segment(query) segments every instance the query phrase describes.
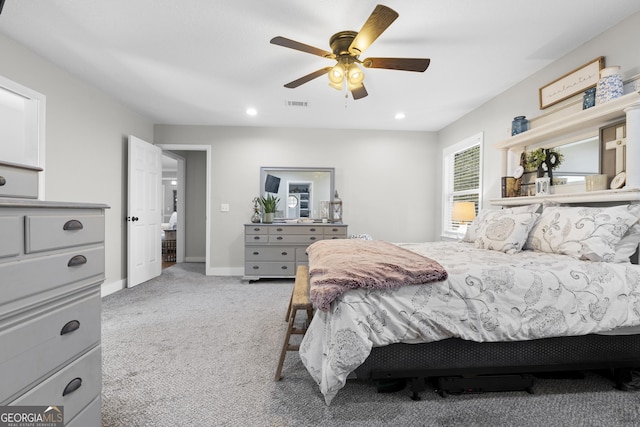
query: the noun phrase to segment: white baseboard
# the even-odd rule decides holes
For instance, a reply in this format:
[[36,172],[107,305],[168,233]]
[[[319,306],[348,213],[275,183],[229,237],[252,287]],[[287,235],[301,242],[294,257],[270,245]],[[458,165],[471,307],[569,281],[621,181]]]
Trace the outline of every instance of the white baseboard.
[[244,268],[240,267],[221,267],[215,268],[209,268],[206,272],[207,276],[244,276]]
[[111,294],[123,289],[126,288],[126,279],[121,279],[121,280],[107,284],[103,283],[101,287],[101,297],[104,297]]
[[206,262],[206,258],[204,257],[185,257],[185,262],[202,263]]

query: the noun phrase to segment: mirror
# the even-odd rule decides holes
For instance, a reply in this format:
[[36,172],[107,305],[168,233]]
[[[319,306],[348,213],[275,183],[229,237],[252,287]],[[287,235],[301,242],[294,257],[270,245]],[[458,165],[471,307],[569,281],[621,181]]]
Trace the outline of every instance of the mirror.
[[317,220],[322,218],[321,202],[332,200],[334,192],[334,168],[297,167],[260,167],[260,195],[264,196],[268,193],[272,194],[279,198],[279,201],[275,216],[276,219],[290,219],[307,218]]
[[598,136],[594,136],[582,140],[562,145],[555,148],[563,155],[563,160],[559,167],[553,171],[554,185],[584,181],[586,176],[600,173],[600,141]]

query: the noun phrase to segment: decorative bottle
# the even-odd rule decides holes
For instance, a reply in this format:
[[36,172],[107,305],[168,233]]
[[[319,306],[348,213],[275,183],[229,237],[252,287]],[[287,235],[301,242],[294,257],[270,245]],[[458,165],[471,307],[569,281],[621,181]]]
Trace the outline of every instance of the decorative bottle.
[[600,71],[600,78],[596,86],[596,105],[604,103],[619,97],[623,95],[623,83],[621,71],[619,66],[613,66],[601,69]]
[[332,199],[330,203],[331,207],[331,221],[339,224],[342,220],[342,202],[338,195],[338,191],[336,189],[333,201]]
[[513,119],[512,124],[512,136],[527,131],[529,128],[529,122],[526,118],[525,116],[518,116]]

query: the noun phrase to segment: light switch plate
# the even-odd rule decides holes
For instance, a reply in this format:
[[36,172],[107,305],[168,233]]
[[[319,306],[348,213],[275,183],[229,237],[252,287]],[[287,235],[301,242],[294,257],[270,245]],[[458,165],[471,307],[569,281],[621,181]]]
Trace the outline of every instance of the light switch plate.
[[220,210],[222,212],[229,212],[230,208],[229,204],[227,204],[223,203],[222,205],[221,203]]

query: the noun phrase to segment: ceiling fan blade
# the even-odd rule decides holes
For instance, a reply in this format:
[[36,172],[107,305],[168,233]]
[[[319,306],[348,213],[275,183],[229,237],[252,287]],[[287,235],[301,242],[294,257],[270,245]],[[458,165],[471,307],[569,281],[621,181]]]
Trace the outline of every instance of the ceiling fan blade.
[[430,64],[430,58],[368,58],[361,62],[363,66],[367,68],[377,68],[399,70],[420,72],[424,72]]
[[272,44],[281,46],[312,54],[315,55],[332,59],[336,57],[333,53],[308,45],[289,39],[279,36],[278,36],[271,39],[270,42]]
[[378,4],[372,13],[364,24],[359,32],[352,42],[349,48],[350,53],[357,56],[366,50],[391,24],[399,15],[396,11],[386,6]]
[[285,87],[290,88],[295,88],[314,79],[323,75],[329,72],[333,67],[326,67],[319,70],[315,71],[300,78],[284,85]]
[[354,100],[357,100],[366,97],[368,94],[363,84],[351,90],[352,95]]

